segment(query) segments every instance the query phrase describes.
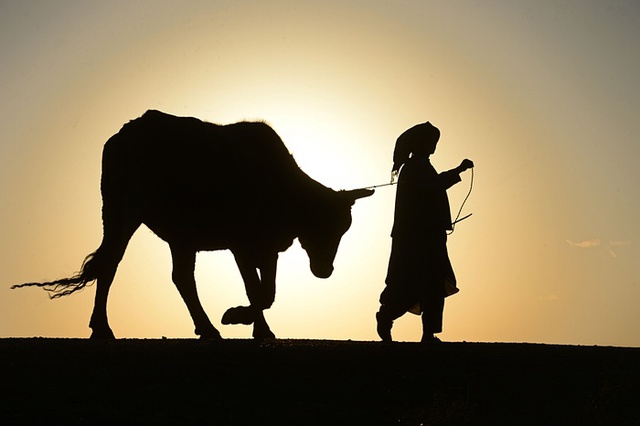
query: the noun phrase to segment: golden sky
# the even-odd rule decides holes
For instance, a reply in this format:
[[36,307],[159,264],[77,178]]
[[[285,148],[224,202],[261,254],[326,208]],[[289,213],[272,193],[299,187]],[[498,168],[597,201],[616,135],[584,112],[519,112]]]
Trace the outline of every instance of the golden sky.
[[[640,346],[640,249],[638,181],[640,89],[636,70],[640,69],[640,6],[634,1],[486,1],[482,2],[396,1],[125,1],[93,2],[71,1],[0,2],[0,124],[3,130],[0,148],[0,253],[4,262],[0,277],[0,336],[87,337],[94,287],[70,297],[52,301],[40,289],[8,290],[11,284],[65,277],[79,269],[83,258],[98,247],[101,237],[100,162],[103,143],[126,123],[151,108],[223,124],[245,119],[269,121],[302,167],[311,177],[337,190],[388,182],[395,138],[407,128],[429,119],[443,134],[432,163],[442,171],[469,157],[476,163],[474,189],[464,211],[473,213],[449,239],[449,249],[461,291],[446,301],[443,340],[523,342]],[[276,302],[265,316],[278,337],[377,340],[374,317],[386,275],[395,188],[382,188],[372,197],[358,201],[353,209],[354,222],[340,246],[333,276],[325,281],[312,277],[306,256],[297,243],[280,257]],[[132,239],[114,282],[109,303],[110,323],[117,337],[193,337],[193,325],[172,281],[168,246],[144,227]],[[224,310],[247,302],[240,276],[229,252],[199,253],[196,273],[203,306],[224,337],[250,337],[250,327],[219,325]],[[409,313],[394,326],[394,338],[411,342],[420,339],[420,320]],[[453,210],[457,210],[469,187],[469,173],[449,193]]]

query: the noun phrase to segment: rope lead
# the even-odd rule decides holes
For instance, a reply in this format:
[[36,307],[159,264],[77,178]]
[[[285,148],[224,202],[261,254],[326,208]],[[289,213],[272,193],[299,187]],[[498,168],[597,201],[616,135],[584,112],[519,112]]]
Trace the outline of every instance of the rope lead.
[[[472,166],[471,171],[471,176],[469,190],[464,199],[459,209],[455,219],[452,222],[452,229],[446,234],[450,235],[454,232],[456,224],[472,216],[472,213],[460,218],[464,206],[472,192],[474,180],[474,169]],[[394,178],[392,174],[392,181],[388,183],[375,185],[364,187],[358,189],[374,189],[382,187],[390,186],[395,185],[398,183]]]

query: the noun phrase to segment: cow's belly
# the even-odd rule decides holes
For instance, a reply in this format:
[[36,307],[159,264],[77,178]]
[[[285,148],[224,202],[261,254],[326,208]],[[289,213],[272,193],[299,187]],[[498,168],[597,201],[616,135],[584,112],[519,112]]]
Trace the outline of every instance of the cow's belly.
[[294,233],[289,230],[280,228],[273,223],[268,223],[261,221],[229,223],[225,221],[207,220],[197,217],[191,217],[186,220],[182,218],[155,218],[151,216],[142,222],[159,237],[171,245],[185,246],[197,251],[208,251],[230,249],[239,249],[253,251],[283,252],[291,246],[295,237]]

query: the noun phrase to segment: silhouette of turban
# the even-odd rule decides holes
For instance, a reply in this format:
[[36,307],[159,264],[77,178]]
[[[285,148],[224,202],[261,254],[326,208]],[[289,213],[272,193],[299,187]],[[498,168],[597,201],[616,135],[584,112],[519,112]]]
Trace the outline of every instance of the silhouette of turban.
[[393,172],[397,172],[404,163],[410,158],[410,154],[416,151],[422,145],[427,144],[431,144],[435,145],[438,141],[440,136],[440,130],[434,126],[429,122],[425,122],[414,126],[402,133],[397,139],[393,156]]

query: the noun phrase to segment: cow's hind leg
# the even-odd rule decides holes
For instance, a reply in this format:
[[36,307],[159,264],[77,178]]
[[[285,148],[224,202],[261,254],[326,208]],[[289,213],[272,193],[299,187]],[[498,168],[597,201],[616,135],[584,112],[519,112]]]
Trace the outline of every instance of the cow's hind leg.
[[196,284],[194,274],[196,253],[192,250],[171,246],[171,250],[173,263],[173,272],[172,277],[175,284],[188,309],[194,323],[195,329],[195,334],[204,339],[221,339],[220,333],[211,323],[202,306],[197,293]]
[[83,269],[96,276],[97,284],[94,306],[89,326],[92,330],[91,339],[114,338],[114,335],[108,323],[107,310],[107,302],[109,291],[119,264],[123,256],[130,238],[139,226],[138,222],[120,220],[104,217],[104,233],[103,240],[99,248],[86,262]]

